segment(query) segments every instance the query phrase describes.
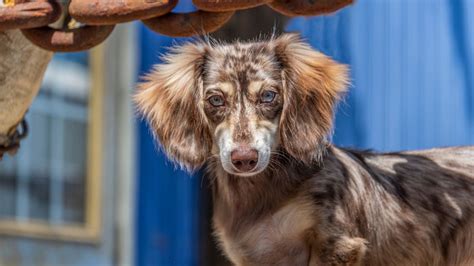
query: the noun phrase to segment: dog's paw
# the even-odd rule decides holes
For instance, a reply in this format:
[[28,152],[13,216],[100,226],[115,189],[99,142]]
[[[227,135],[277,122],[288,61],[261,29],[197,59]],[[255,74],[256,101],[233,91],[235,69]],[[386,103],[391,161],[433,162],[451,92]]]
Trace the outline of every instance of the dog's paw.
[[350,266],[354,266],[361,265],[362,262],[367,249],[367,241],[362,238],[353,238],[342,236],[337,238],[337,240],[329,241],[327,246],[324,249],[321,259],[324,265],[330,265],[337,266],[341,265]]
[[343,237],[336,243],[335,250],[335,255],[338,261],[344,265],[360,265],[365,254],[367,248],[366,244],[366,240],[361,238],[353,238]]

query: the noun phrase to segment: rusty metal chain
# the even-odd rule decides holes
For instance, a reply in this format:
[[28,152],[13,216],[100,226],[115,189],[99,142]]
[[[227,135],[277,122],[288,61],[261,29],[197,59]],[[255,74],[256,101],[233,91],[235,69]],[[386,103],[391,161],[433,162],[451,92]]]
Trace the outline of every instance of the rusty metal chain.
[[27,123],[25,119],[23,119],[20,123],[20,124],[15,127],[14,130],[12,130],[10,134],[6,135],[1,135],[0,133],[0,160],[2,159],[5,153],[12,155],[16,154],[17,151],[20,145],[20,141],[25,138],[28,134],[28,127]]
[[[73,0],[64,8],[57,2],[60,0],[0,0],[0,31],[12,29],[22,29],[23,34],[35,44],[47,50],[67,52],[85,50],[97,45],[104,41],[112,31],[115,24],[129,22],[135,20],[142,20],[147,27],[159,33],[175,37],[183,37],[213,32],[223,26],[232,16],[236,10],[252,8],[262,5],[267,5],[279,13],[289,16],[309,16],[325,14],[334,12],[352,3],[354,0],[193,0],[193,4],[199,9],[195,12],[185,13],[176,13],[172,12],[179,0]],[[69,19],[61,28],[57,29],[47,26],[66,14]],[[72,22],[79,22],[79,26],[71,27]]]
[[[0,31],[15,29],[20,29],[25,37],[34,44],[44,49],[57,52],[71,52],[89,49],[101,43],[111,34],[116,24],[139,20],[152,30],[165,35],[176,37],[184,37],[214,32],[231,19],[235,11],[265,5],[282,14],[289,16],[300,16],[319,15],[333,12],[350,4],[354,0],[191,0],[198,10],[190,13],[176,13],[172,12],[179,0],[0,0]],[[28,128],[25,119],[9,134],[0,136],[0,161],[5,153],[14,154],[19,147],[21,139],[25,138],[28,132]]]

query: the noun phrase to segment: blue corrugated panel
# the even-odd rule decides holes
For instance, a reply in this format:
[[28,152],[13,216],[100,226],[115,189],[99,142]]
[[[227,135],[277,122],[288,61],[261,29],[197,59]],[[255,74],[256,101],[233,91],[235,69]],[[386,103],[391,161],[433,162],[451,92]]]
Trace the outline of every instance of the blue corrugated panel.
[[334,15],[315,18],[298,18],[293,20],[288,29],[292,31],[301,31],[314,47],[344,63],[350,65],[353,85],[337,114],[334,142],[341,145],[384,150],[416,149],[440,146],[474,144],[474,0],[433,0],[429,1],[401,0],[382,1],[378,0],[358,0],[356,4]]
[[[136,264],[145,266],[152,265],[198,265],[198,217],[200,177],[193,177],[182,171],[176,169],[159,150],[145,121],[140,121],[138,130],[139,142],[138,140],[137,207],[136,234]],[[175,40],[157,34],[140,25],[139,34],[140,32],[141,51],[140,76],[150,71],[153,65],[159,63],[159,57]],[[189,9],[190,1],[181,1],[182,5],[177,10]]]

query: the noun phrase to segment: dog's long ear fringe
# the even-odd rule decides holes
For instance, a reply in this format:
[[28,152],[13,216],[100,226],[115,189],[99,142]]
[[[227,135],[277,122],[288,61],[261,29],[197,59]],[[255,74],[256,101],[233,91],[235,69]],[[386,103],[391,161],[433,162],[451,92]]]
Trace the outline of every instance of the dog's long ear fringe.
[[206,45],[202,42],[194,42],[172,48],[168,54],[163,57],[163,63],[155,66],[154,70],[144,78],[144,82],[139,85],[134,100],[140,113],[148,120],[155,135],[168,157],[182,168],[189,171],[193,171],[203,166],[211,148],[211,140],[198,107],[203,85],[202,75],[207,51]]
[[334,109],[339,98],[345,91],[348,84],[348,70],[345,65],[339,64],[321,53],[314,50],[296,34],[285,34],[271,41],[275,50],[275,54],[282,67],[281,75],[284,86],[284,104],[282,116],[280,122],[280,135],[283,148],[294,157],[305,162],[320,160],[327,142],[327,138],[332,129]]

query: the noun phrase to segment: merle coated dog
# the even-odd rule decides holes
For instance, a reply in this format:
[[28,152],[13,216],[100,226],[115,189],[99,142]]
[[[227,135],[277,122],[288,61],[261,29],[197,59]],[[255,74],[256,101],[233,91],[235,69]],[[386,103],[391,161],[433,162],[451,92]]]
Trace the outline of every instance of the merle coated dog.
[[381,154],[342,149],[329,144],[328,137],[331,132],[334,108],[347,84],[347,68],[313,49],[296,35],[287,34],[267,41],[226,44],[203,42],[192,42],[174,48],[140,86],[135,98],[139,110],[149,121],[159,142],[169,158],[190,172],[206,165],[213,186],[214,224],[215,234],[221,247],[230,260],[238,265],[474,265],[474,147],[461,147]]

